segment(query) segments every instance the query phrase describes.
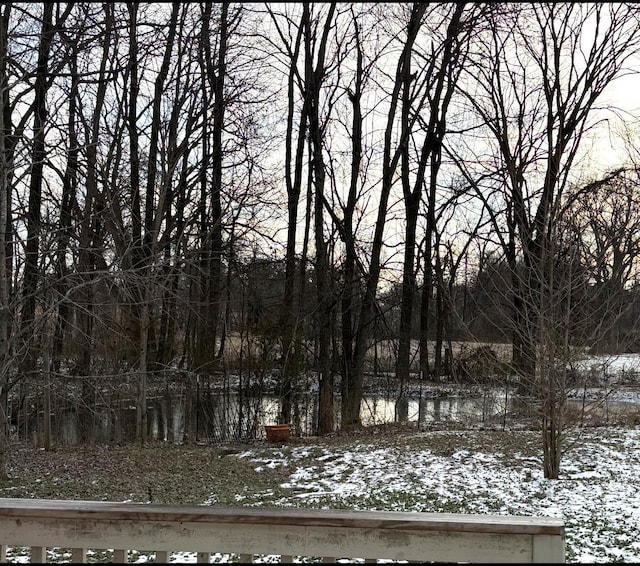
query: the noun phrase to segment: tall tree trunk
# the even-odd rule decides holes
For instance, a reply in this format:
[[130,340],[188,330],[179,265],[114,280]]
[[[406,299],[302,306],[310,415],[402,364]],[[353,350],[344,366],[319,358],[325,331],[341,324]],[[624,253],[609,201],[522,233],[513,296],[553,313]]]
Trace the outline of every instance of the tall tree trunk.
[[[143,268],[144,263],[143,240],[143,224],[141,202],[140,162],[138,111],[139,86],[138,67],[139,50],[138,45],[138,2],[128,2],[127,7],[129,15],[129,31],[128,71],[129,79],[128,114],[126,120],[129,142],[129,170],[131,210],[131,228],[132,240],[122,259],[124,269],[130,271],[130,277],[125,281],[129,306],[127,315],[129,319],[126,325],[129,334],[128,338],[134,345],[138,341],[140,334],[141,306],[137,298],[137,275]],[[135,364],[134,360],[130,361]]]
[[[392,152],[394,122],[404,76],[403,71],[406,54],[411,52],[421,24],[421,8],[415,4],[407,29],[407,37],[396,68],[393,91],[391,95],[384,138],[382,173],[382,183],[371,252],[371,258],[359,314],[354,346],[352,371],[343,376],[343,395],[341,407],[342,428],[361,427],[360,413],[365,371],[365,361],[377,313],[377,289],[381,271],[381,254],[384,242],[384,234],[387,217],[387,206],[400,154],[398,150]],[[400,148],[404,140],[400,139]]]
[[101,113],[105,102],[107,83],[107,71],[114,20],[113,7],[106,3],[104,7],[105,25],[96,99],[90,124],[91,129],[87,136],[86,165],[86,191],[83,215],[80,225],[78,264],[78,268],[82,282],[79,292],[78,306],[76,316],[79,333],[79,351],[74,372],[82,381],[81,404],[79,408],[80,416],[80,433],[83,440],[87,439],[91,431],[91,415],[90,408],[93,404],[93,396],[94,386],[91,374],[94,348],[95,294],[95,278],[94,273],[97,263],[97,259],[103,236],[103,217],[101,209],[98,182],[98,148],[100,137],[100,129]]
[[[398,332],[398,350],[396,362],[396,376],[399,386],[398,406],[404,402],[405,386],[409,376],[411,347],[413,308],[416,284],[415,277],[415,254],[417,222],[421,198],[425,166],[424,166],[426,144],[424,144],[415,184],[411,188],[410,169],[410,140],[412,132],[412,112],[420,112],[421,108],[412,108],[414,98],[411,93],[413,79],[411,71],[412,50],[406,50],[403,55],[402,82],[401,133],[401,176],[405,213],[405,237],[400,316]],[[414,14],[419,23],[426,10],[426,4],[421,4]]]
[[69,64],[71,76],[71,87],[69,95],[68,124],[68,156],[63,181],[56,255],[56,269],[57,275],[56,286],[58,305],[53,344],[53,353],[51,365],[52,373],[59,374],[64,351],[66,329],[69,323],[70,307],[67,297],[68,288],[67,277],[69,270],[67,262],[73,215],[73,211],[77,206],[76,198],[78,187],[78,176],[79,142],[76,129],[76,122],[78,118],[77,100],[79,95],[78,88],[77,52],[74,45]]
[[414,299],[416,292],[415,251],[417,222],[420,198],[419,192],[416,199],[414,195],[405,195],[405,211],[406,215],[405,224],[405,244],[403,270],[401,307],[400,312],[400,319],[398,331],[398,350],[396,366],[396,376],[399,387],[399,402],[405,397],[405,385],[409,378],[410,369],[411,343],[413,325]]
[[315,273],[317,296],[317,312],[319,391],[318,420],[318,434],[325,434],[334,430],[333,378],[331,367],[331,327],[332,301],[330,292],[328,255],[324,232],[324,211],[325,165],[323,155],[323,136],[320,121],[320,95],[324,72],[326,49],[329,34],[333,21],[336,5],[332,2],[325,20],[322,38],[318,49],[316,66],[313,70],[313,56],[311,44],[311,28],[309,14],[309,7],[306,2],[303,7],[303,17],[305,24],[305,67],[306,89],[305,96],[309,98],[309,131],[312,147],[311,168],[313,173],[315,194],[314,205],[314,224],[316,256]]
[[[196,88],[195,81],[191,81],[176,81],[174,88],[174,99],[168,124],[168,147],[165,159],[166,169],[162,190],[164,197],[163,208],[156,217],[156,227],[163,221],[164,225],[158,241],[159,252],[163,257],[159,270],[161,283],[160,288],[158,331],[153,342],[151,362],[153,369],[164,370],[174,357],[177,343],[175,332],[176,324],[176,313],[179,282],[180,244],[184,239],[185,192],[188,186],[189,165],[193,157],[190,150],[195,123],[199,118],[196,103],[185,105],[186,93]],[[191,63],[186,55],[183,26],[178,31],[177,76],[190,76],[185,67]],[[187,118],[181,126],[180,119],[186,114]],[[174,189],[173,176],[177,179]]]
[[439,242],[436,242],[435,259],[435,270],[437,283],[436,292],[436,329],[434,359],[434,378],[437,382],[443,374],[443,358],[442,354],[444,337],[445,324],[444,311],[444,296],[445,290],[444,285],[442,263],[440,255]]
[[[205,106],[203,110],[203,115],[206,123],[210,112],[213,118],[210,132],[207,124],[203,132],[203,159],[201,173],[201,201],[200,206],[202,241],[200,295],[204,308],[200,317],[195,339],[196,363],[200,371],[213,372],[215,368],[216,347],[221,305],[222,292],[223,225],[221,198],[222,193],[223,153],[222,144],[226,106],[225,91],[226,64],[229,37],[240,15],[230,15],[228,2],[223,2],[220,6],[220,19],[218,35],[218,48],[216,53],[212,53],[210,28],[213,4],[208,2],[204,4],[201,40],[203,70],[206,80],[203,85]],[[213,97],[212,108],[209,108],[209,92],[209,88]]]
[[149,345],[152,341],[151,333],[155,322],[152,317],[153,277],[153,266],[155,257],[158,251],[158,235],[163,214],[168,184],[158,177],[158,157],[160,153],[160,130],[162,126],[161,114],[162,96],[169,71],[175,42],[180,3],[173,2],[162,63],[154,84],[154,93],[145,196],[143,251],[140,267],[136,279],[136,297],[140,314],[138,344],[138,383],[137,424],[136,428],[137,438],[141,443],[145,443],[148,435],[147,412],[147,383],[149,367]]
[[344,232],[343,236],[346,245],[344,271],[344,287],[341,300],[341,334],[342,352],[341,369],[342,373],[341,386],[341,399],[348,398],[348,384],[352,383],[352,378],[350,374],[353,368],[354,313],[358,292],[358,285],[356,277],[356,250],[353,242],[354,228],[354,214],[357,201],[357,195],[362,154],[362,109],[361,105],[363,84],[363,54],[360,29],[358,23],[357,18],[353,15],[354,35],[357,61],[353,92],[349,91],[349,96],[353,109],[351,136],[351,148],[352,152],[349,193],[343,214],[344,222]]
[[[420,202],[427,164],[429,168],[427,203],[426,247],[424,257],[424,276],[420,314],[420,372],[424,378],[429,374],[428,342],[430,301],[433,289],[433,247],[436,236],[436,195],[438,179],[441,165],[443,140],[446,132],[446,119],[450,103],[463,63],[465,52],[462,48],[469,36],[470,28],[464,25],[462,17],[466,7],[465,3],[459,2],[453,6],[442,48],[439,65],[432,75],[428,75],[426,88],[429,92],[429,115],[419,163],[419,167],[413,191],[404,190],[407,213],[407,244],[415,245],[415,223],[412,216],[417,213],[414,209]],[[406,321],[400,324],[409,324],[412,319],[412,304],[404,306],[404,293],[415,294],[413,252],[404,256],[412,261],[411,271],[405,265],[403,281],[409,282],[403,289],[403,303]],[[441,331],[437,342],[435,356],[436,373],[439,374],[441,362]],[[409,347],[401,344],[399,349],[405,359],[403,363],[407,368],[399,377],[403,379],[408,371],[408,364],[406,360],[409,354]],[[401,339],[408,340],[406,335],[401,335]],[[414,230],[411,235],[409,229]],[[439,327],[442,331],[442,322]]]
[[8,476],[7,467],[8,453],[8,419],[7,408],[10,379],[9,340],[10,311],[9,296],[10,275],[7,262],[7,246],[8,242],[6,238],[9,221],[10,162],[7,145],[7,136],[10,131],[10,124],[6,121],[11,117],[8,111],[8,91],[9,87],[6,71],[7,43],[8,22],[12,5],[8,3],[1,8],[0,19],[0,481],[6,480]]
[[223,246],[222,229],[223,222],[221,201],[222,185],[223,154],[222,141],[226,103],[224,90],[225,86],[227,49],[230,30],[229,2],[222,2],[221,7],[219,39],[215,71],[211,66],[208,71],[208,75],[214,94],[213,123],[211,157],[212,176],[211,187],[211,211],[212,215],[211,240],[211,249],[212,259],[210,269],[210,294],[208,298],[209,305],[207,326],[213,333],[211,344],[216,343],[220,314]]
[[41,210],[43,175],[43,170],[46,153],[45,140],[45,125],[47,121],[47,103],[49,57],[55,31],[53,21],[54,3],[44,3],[34,89],[34,111],[33,130],[34,136],[29,174],[30,178],[27,218],[27,235],[25,253],[23,292],[23,306],[21,312],[21,334],[25,353],[21,371],[24,376],[30,376],[35,370],[40,351],[39,342],[36,335],[35,318],[37,299],[39,252],[41,229]]
[[[290,423],[292,415],[292,407],[295,384],[295,376],[298,370],[297,363],[298,347],[296,342],[298,310],[300,306],[297,295],[301,294],[301,286],[306,277],[304,264],[299,266],[299,278],[296,275],[296,255],[298,210],[303,178],[305,139],[307,129],[309,100],[304,96],[297,127],[294,121],[296,73],[304,29],[304,23],[302,18],[293,45],[289,47],[290,59],[287,86],[287,122],[285,138],[285,181],[287,193],[287,236],[285,258],[285,277],[281,317],[282,353],[281,407],[279,421],[283,423]],[[273,23],[277,24],[276,18],[270,10]],[[299,279],[300,283],[296,294],[296,283]],[[297,133],[297,138],[294,143],[294,137]],[[306,246],[307,237],[304,241]]]

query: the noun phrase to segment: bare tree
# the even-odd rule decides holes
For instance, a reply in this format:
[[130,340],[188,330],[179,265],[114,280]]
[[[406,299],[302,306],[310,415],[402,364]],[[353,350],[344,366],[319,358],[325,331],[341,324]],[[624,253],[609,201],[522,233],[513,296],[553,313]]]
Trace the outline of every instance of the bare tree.
[[[333,396],[330,341],[331,300],[329,285],[329,265],[324,223],[326,164],[323,156],[328,117],[321,115],[324,85],[333,54],[329,52],[329,32],[335,24],[336,4],[331,4],[326,11],[321,9],[316,14],[309,3],[303,3],[296,20],[286,13],[276,13],[267,5],[271,21],[275,27],[276,37],[267,40],[279,50],[285,62],[287,75],[287,121],[285,135],[285,182],[287,193],[287,236],[281,330],[282,334],[282,379],[281,420],[290,423],[300,355],[302,347],[299,341],[299,317],[300,299],[306,277],[304,261],[297,268],[298,215],[302,185],[306,173],[309,198],[313,195],[316,291],[318,304],[317,317],[319,348],[318,357],[320,405],[317,430],[322,433],[333,431]],[[308,223],[312,203],[308,199],[303,257],[306,257]],[[306,152],[310,160],[307,168],[303,160]]]
[[[428,313],[430,296],[436,211],[436,196],[441,163],[442,144],[447,130],[446,119],[450,103],[464,62],[466,43],[476,19],[475,10],[461,2],[451,6],[439,7],[427,14],[426,6],[422,5],[423,11],[427,16],[429,28],[433,27],[432,38],[437,34],[437,30],[446,26],[445,35],[432,41],[429,51],[419,54],[424,60],[421,69],[411,73],[411,53],[406,55],[402,105],[402,135],[406,140],[402,148],[401,174],[405,211],[405,235],[402,288],[402,298],[398,333],[399,339],[396,373],[400,388],[400,398],[404,396],[404,385],[409,377],[414,299],[417,290],[415,258],[416,250],[416,233],[423,191],[428,186],[428,196],[426,200],[427,234],[425,239],[424,268],[425,278],[422,309]],[[426,338],[428,331],[426,327],[421,330],[423,339],[421,343],[422,359],[426,366]],[[416,147],[416,158],[411,161],[410,146],[412,140]],[[417,126],[420,140],[416,140],[412,130]],[[424,374],[428,374],[428,368],[423,365],[421,369]],[[411,168],[416,169],[412,180]]]
[[11,280],[10,275],[10,270],[7,235],[9,224],[9,210],[10,175],[9,171],[10,165],[7,149],[7,135],[10,130],[10,124],[5,123],[9,115],[7,111],[8,101],[7,45],[8,24],[11,11],[11,3],[3,4],[0,16],[0,480],[7,480],[7,450],[8,426],[7,403],[10,383],[9,362],[9,337],[11,313],[9,294]]
[[[303,83],[298,67],[303,45],[304,24],[302,15],[297,26],[284,25],[283,21],[290,20],[289,16],[275,13],[268,4],[266,8],[275,29],[275,35],[279,43],[267,35],[265,38],[268,45],[275,45],[277,49],[276,53],[281,52],[286,61],[287,83],[287,115],[285,137],[284,179],[287,193],[287,232],[285,258],[285,282],[282,307],[282,378],[281,421],[287,423],[291,422],[291,416],[298,345],[295,340],[298,303],[294,300],[296,296],[296,260],[298,225],[298,214],[303,178],[303,159],[305,151],[305,138],[307,130],[310,99],[304,98],[300,109],[296,114],[296,85]],[[304,279],[304,273],[299,278]]]
[[363,274],[359,264],[354,240],[356,221],[354,217],[359,195],[359,188],[361,184],[360,173],[363,157],[363,116],[362,99],[367,80],[371,71],[371,66],[366,64],[363,43],[363,33],[359,19],[352,6],[351,17],[356,63],[352,86],[348,92],[350,102],[352,106],[352,118],[349,131],[351,142],[351,162],[349,190],[342,213],[344,230],[341,235],[345,242],[345,256],[343,270],[344,285],[341,298],[341,348],[342,352],[340,368],[342,373],[341,386],[341,397],[346,400],[352,381],[350,374],[353,370],[353,346],[355,317],[354,313],[359,295],[359,278]]
[[[558,393],[551,370],[554,351],[546,351],[549,342],[543,329],[553,318],[543,314],[555,304],[550,295],[554,253],[554,229],[585,133],[597,122],[595,103],[615,78],[621,75],[630,56],[636,53],[639,39],[636,7],[625,4],[559,4],[553,5],[509,5],[495,11],[490,57],[484,44],[471,68],[478,79],[467,92],[469,101],[489,130],[499,153],[505,187],[503,221],[492,211],[497,235],[507,226],[502,243],[512,270],[514,330],[514,363],[519,371],[524,391],[543,397],[542,427],[545,477],[558,478],[563,426],[561,415],[563,399]],[[485,192],[484,201],[488,205],[490,200]]]
[[35,334],[35,322],[38,284],[39,278],[39,249],[41,229],[43,172],[46,154],[45,145],[45,130],[47,119],[47,91],[50,83],[47,79],[49,68],[49,58],[55,33],[55,27],[53,18],[55,3],[46,3],[43,7],[42,19],[34,84],[33,143],[29,176],[29,201],[27,215],[27,229],[23,283],[23,305],[21,311],[21,333],[24,339],[29,345],[25,347],[25,356],[22,369],[27,376],[35,370],[38,358],[38,349],[35,344],[31,344]]
[[326,56],[329,33],[332,27],[336,5],[332,2],[324,21],[321,38],[317,48],[316,64],[313,68],[312,36],[316,34],[310,23],[309,5],[305,3],[303,9],[305,56],[305,75],[306,83],[305,98],[309,98],[309,132],[312,147],[311,162],[315,192],[314,205],[315,220],[314,225],[316,256],[315,269],[318,307],[318,321],[317,328],[319,344],[318,360],[319,384],[318,434],[324,434],[334,430],[333,406],[333,380],[331,364],[331,317],[333,300],[330,295],[329,268],[329,261],[324,231],[325,169],[323,153],[324,129],[320,116],[320,92],[327,65]]
[[351,371],[343,375],[341,415],[343,429],[360,425],[360,406],[362,397],[365,367],[365,359],[373,329],[373,324],[377,314],[376,307],[377,290],[382,268],[381,255],[383,246],[388,204],[403,146],[407,141],[404,136],[409,132],[404,132],[395,146],[394,133],[398,109],[401,105],[402,89],[408,70],[406,65],[421,27],[424,8],[422,4],[413,4],[405,27],[406,39],[402,39],[402,48],[398,58],[393,79],[385,125],[382,165],[382,182],[380,190],[378,208],[369,264],[364,283],[364,293],[359,310],[357,328],[351,356],[353,363]]

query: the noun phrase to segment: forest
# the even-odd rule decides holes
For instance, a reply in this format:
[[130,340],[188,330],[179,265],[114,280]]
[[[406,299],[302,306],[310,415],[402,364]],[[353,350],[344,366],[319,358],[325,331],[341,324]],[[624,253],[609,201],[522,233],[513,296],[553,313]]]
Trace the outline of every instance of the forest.
[[[149,439],[149,400],[160,396],[184,404],[185,420],[199,418],[185,399],[210,391],[232,391],[248,402],[267,394],[278,397],[279,422],[294,422],[310,378],[317,408],[315,435],[360,427],[362,395],[373,379],[391,379],[397,399],[407,396],[410,383],[497,379],[538,402],[545,477],[558,477],[568,394],[578,378],[572,364],[586,354],[639,353],[640,157],[637,140],[640,6],[634,3],[421,3],[3,2],[0,15],[0,477],[14,436],[35,437],[38,445],[51,448],[51,414],[76,409],[85,441],[98,407],[132,406],[136,440]],[[237,437],[255,435],[255,420],[246,412]],[[506,359],[492,357],[497,344],[509,347]],[[459,343],[477,355],[461,356]],[[188,425],[180,442],[192,441]]]

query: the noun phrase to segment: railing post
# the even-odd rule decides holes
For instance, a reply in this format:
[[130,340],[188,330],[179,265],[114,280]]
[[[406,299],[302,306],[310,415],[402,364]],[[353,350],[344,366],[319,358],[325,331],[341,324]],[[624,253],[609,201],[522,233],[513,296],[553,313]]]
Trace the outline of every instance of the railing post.
[[87,552],[86,549],[78,548],[73,548],[72,551],[71,563],[86,563],[86,556]]
[[128,550],[120,549],[114,549],[113,554],[113,562],[116,563],[127,563],[128,561]]
[[532,543],[532,563],[559,563],[565,561],[565,543],[564,538],[560,536],[540,535],[534,535]]
[[155,554],[155,563],[162,563],[166,564],[169,563],[170,556],[171,552],[167,551],[156,551]]
[[210,553],[208,552],[198,552],[197,555],[196,562],[199,563],[209,563],[210,561]]
[[0,544],[0,563],[5,563],[6,561],[6,556],[7,546],[3,544]]
[[31,546],[31,563],[46,563],[46,547],[41,547]]

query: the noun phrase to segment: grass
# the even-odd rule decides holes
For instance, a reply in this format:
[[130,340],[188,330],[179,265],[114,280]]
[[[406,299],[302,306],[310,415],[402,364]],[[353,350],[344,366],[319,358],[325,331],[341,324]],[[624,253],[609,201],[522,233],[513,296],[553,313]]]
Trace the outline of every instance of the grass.
[[200,504],[215,493],[219,505],[233,505],[236,494],[248,490],[260,492],[285,480],[286,469],[273,470],[270,474],[262,474],[255,471],[249,461],[230,457],[229,450],[205,446],[187,446],[156,443],[143,446],[138,444],[65,446],[49,452],[23,445],[12,446],[9,461],[9,481],[0,484],[0,496],[5,497],[148,502],[179,504]]
[[[562,501],[549,496],[549,485],[530,475],[540,476],[540,439],[537,431],[465,430],[461,429],[418,431],[413,426],[384,425],[346,434],[338,433],[321,438],[293,438],[283,446],[259,441],[245,445],[206,446],[157,443],[146,444],[61,446],[49,452],[24,444],[13,444],[9,454],[9,481],[0,482],[0,497],[122,501],[227,506],[286,506],[324,508],[469,513],[507,513],[516,515],[544,511],[548,503]],[[596,429],[575,448],[588,454],[570,465],[575,478],[567,477],[555,486],[568,488],[578,496],[586,489],[594,489],[591,499],[605,493],[609,474],[633,496],[636,476],[616,476],[616,459],[640,463],[640,455],[624,444],[626,436],[609,429],[602,436]],[[599,560],[621,562],[621,555],[609,554],[611,546],[636,557],[633,529],[634,517],[621,508],[615,520],[594,508],[586,508],[581,512],[567,512],[567,562],[578,560],[581,552],[597,556]],[[451,482],[447,476],[424,481],[417,470],[426,470],[431,460],[441,461],[480,477],[484,454],[512,480],[513,493],[496,491],[492,475],[486,476],[486,482]],[[383,482],[370,482],[368,477],[375,477],[377,453],[398,464],[400,469]],[[329,486],[341,482],[354,485],[361,481],[367,488],[333,492]],[[599,467],[598,455],[607,458],[609,470],[594,478],[589,473]],[[309,481],[290,481],[300,469],[309,474]],[[108,561],[106,553],[90,554],[91,562]],[[54,562],[64,561],[66,555],[58,551],[47,558]],[[24,553],[16,548],[10,558],[19,560]],[[130,559],[150,560],[146,552]]]
[[[327,458],[324,448],[347,448],[355,444],[373,445],[377,448],[397,446],[400,441],[407,450],[429,447],[435,454],[450,455],[454,452],[470,448],[479,441],[496,449],[500,447],[507,460],[512,450],[523,450],[507,433],[496,433],[493,440],[481,436],[473,438],[466,434],[405,434],[406,430],[396,425],[366,428],[351,434],[338,433],[323,438],[303,439],[294,438],[284,447],[259,441],[250,445],[217,446],[180,445],[161,443],[112,445],[100,444],[60,446],[50,452],[24,443],[11,445],[9,456],[9,481],[0,482],[0,497],[78,500],[151,502],[168,504],[269,505],[291,504],[301,507],[348,509],[412,509],[439,505],[441,510],[455,512],[465,508],[459,501],[437,502],[437,496],[423,493],[396,493],[391,503],[389,493],[384,490],[373,490],[366,496],[329,497],[317,499],[311,503],[295,497],[291,490],[280,487],[297,467],[315,465],[319,457]],[[278,458],[278,466],[262,466],[257,472],[255,459],[238,458],[237,453],[250,448],[257,459]],[[71,559],[68,549],[49,549],[47,559],[51,562],[67,562]],[[89,554],[89,560],[94,563],[110,562],[110,552],[96,551]],[[292,464],[289,457],[292,449],[309,444],[309,449]],[[19,561],[29,554],[26,549],[15,548],[7,555],[10,560]],[[152,553],[131,553],[129,560],[151,561]],[[225,560],[233,561],[236,557],[226,555]]]
[[[408,452],[427,449],[435,455],[449,457],[456,452],[467,451],[491,452],[507,464],[516,456],[536,458],[540,455],[536,435],[499,431],[435,431],[423,433],[396,425],[384,425],[365,428],[350,434],[338,433],[321,438],[294,438],[282,448],[260,441],[247,445],[180,445],[160,443],[112,445],[98,444],[58,447],[50,452],[24,444],[14,444],[9,451],[9,480],[0,484],[0,497],[150,502],[173,504],[200,504],[213,499],[217,505],[235,505],[240,498],[259,504],[266,504],[287,493],[279,487],[290,475],[288,454],[293,448],[309,444],[310,448],[294,465],[309,466],[327,449],[366,444],[376,448],[400,447]],[[258,472],[255,463],[247,458],[237,458],[234,454],[250,448],[258,458],[281,455],[282,465],[265,468]]]

